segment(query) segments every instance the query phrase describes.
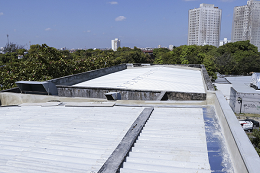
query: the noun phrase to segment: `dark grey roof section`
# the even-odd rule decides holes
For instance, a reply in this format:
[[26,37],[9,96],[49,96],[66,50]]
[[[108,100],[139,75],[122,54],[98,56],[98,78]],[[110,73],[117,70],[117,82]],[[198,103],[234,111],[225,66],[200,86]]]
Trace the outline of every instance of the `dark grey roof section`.
[[225,79],[227,78],[223,78],[219,77],[215,80],[215,83],[222,84],[229,84],[231,83],[227,80]]
[[51,82],[47,82],[29,81],[17,81],[16,84],[19,88],[22,93],[35,94],[52,95],[58,95],[58,91],[56,86]]
[[132,125],[128,131],[125,136],[117,147],[111,155],[98,172],[99,173],[113,173],[117,172],[118,169],[128,153],[130,149],[136,140],[146,122],[152,113],[154,109],[153,107],[151,108],[145,108],[136,120]]

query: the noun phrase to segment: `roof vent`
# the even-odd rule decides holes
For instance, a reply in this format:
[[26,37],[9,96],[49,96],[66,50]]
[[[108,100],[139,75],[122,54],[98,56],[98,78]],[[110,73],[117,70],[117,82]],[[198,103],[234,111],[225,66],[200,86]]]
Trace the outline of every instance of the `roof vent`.
[[106,93],[105,95],[108,101],[109,100],[121,100],[121,94],[118,92],[108,92],[110,93]]
[[44,81],[45,82],[31,81],[17,81],[16,84],[19,88],[21,92],[21,93],[32,94],[50,95],[58,95],[57,87],[52,82],[48,82]]

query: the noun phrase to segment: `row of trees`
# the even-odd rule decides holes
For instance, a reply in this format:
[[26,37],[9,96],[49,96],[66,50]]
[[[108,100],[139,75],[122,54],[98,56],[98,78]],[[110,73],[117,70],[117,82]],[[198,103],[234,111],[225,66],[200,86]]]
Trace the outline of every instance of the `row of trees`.
[[213,80],[216,79],[215,71],[219,73],[229,75],[227,74],[240,75],[246,75],[252,72],[260,71],[260,55],[257,47],[253,45],[248,41],[240,41],[233,43],[228,43],[218,48],[213,46],[207,45],[203,46],[191,45],[189,46],[185,45],[177,47],[171,51],[167,49],[155,49],[154,52],[155,59],[154,63],[157,64],[204,64],[209,74]]
[[152,58],[149,54],[144,54],[141,50],[135,47],[133,49],[125,47],[117,49],[117,51],[109,50],[90,49],[86,50],[78,50],[71,54],[68,50],[62,51],[58,50],[45,44],[41,45],[31,45],[27,55],[24,56],[24,59],[17,59],[18,54],[22,55],[25,49],[10,49],[10,51],[4,54],[0,54],[0,90],[11,88],[15,86],[15,81],[24,80],[30,80],[41,81],[91,70],[107,67],[124,63],[143,63],[166,64],[204,64],[212,80],[216,79],[216,72],[223,74],[246,75],[252,72],[260,72],[260,54],[256,46],[252,45],[249,41],[240,41],[238,42],[225,44],[225,45],[218,48],[210,45],[201,46],[193,45],[188,46],[186,45],[175,47],[171,52],[169,49],[163,48],[154,49]]
[[76,52],[72,53],[66,50],[64,51],[60,51],[52,47],[50,47],[45,44],[41,45],[31,45],[27,55],[22,59],[17,59],[18,51],[21,51],[21,49],[17,50],[14,52],[9,52],[5,54],[0,54],[0,90],[8,89],[15,87],[15,82],[23,80],[42,81],[78,73],[112,66],[117,65],[123,63],[142,63],[140,62],[151,63],[152,61],[149,55],[144,54],[141,50],[136,48],[132,49],[128,48],[121,48],[116,52],[109,50],[102,51],[97,49],[97,50],[90,49],[86,50],[77,50]]

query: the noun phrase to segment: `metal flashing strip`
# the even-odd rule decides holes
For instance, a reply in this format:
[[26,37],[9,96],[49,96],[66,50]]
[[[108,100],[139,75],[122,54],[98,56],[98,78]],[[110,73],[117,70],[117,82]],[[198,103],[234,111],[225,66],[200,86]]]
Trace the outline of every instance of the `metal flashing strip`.
[[44,103],[25,103],[18,105],[22,107],[23,106],[40,106],[45,107],[54,106],[58,106],[62,104],[62,102],[48,102]]
[[65,102],[64,105],[65,103],[65,107],[113,107],[115,104],[115,102]]
[[154,109],[153,107],[151,108],[145,108],[136,120],[132,125],[122,140],[117,147],[98,172],[99,173],[116,173],[120,166],[123,161],[127,155],[132,146],[136,140],[138,136],[143,128],[144,125],[152,113]]
[[124,104],[116,103],[115,106],[130,107],[151,107],[166,108],[203,108],[208,106],[202,105],[173,105],[157,104]]

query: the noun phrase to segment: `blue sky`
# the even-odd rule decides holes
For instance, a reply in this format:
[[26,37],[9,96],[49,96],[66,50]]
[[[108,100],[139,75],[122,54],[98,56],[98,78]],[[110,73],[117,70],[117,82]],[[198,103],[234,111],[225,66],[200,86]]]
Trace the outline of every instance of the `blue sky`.
[[247,0],[151,0],[58,0],[0,0],[0,47],[4,47],[7,42],[7,33],[9,36],[9,41],[21,45],[29,46],[29,44],[41,44],[45,43],[49,46],[57,48],[67,47],[68,48],[111,48],[111,39],[118,38],[121,40],[121,46],[132,47],[156,47],[159,45],[168,47],[170,44],[178,46],[187,44],[188,22],[188,10],[198,8],[201,3],[214,4],[222,10],[221,39],[225,37],[231,38],[233,11],[235,6],[246,5]]

